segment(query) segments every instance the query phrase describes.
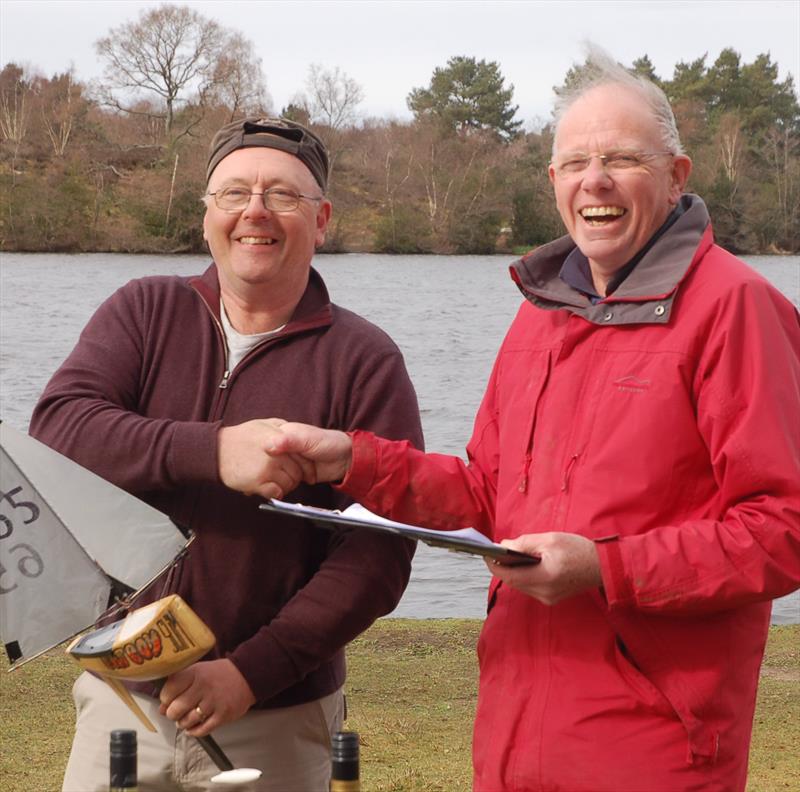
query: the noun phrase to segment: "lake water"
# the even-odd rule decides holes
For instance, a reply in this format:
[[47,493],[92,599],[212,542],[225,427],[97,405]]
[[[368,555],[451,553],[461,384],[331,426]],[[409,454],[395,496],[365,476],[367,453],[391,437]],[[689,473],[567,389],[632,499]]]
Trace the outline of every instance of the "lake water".
[[[462,455],[496,351],[522,299],[507,274],[507,256],[394,256],[352,255],[316,257],[315,264],[326,280],[333,300],[373,321],[389,333],[401,347],[419,398],[428,450]],[[0,267],[0,417],[18,429],[26,430],[35,401],[49,378],[74,345],[89,316],[114,289],[133,278],[156,274],[196,274],[209,262],[206,256],[146,256],[95,254],[1,254]],[[485,595],[489,574],[481,560],[420,546],[415,559],[411,582],[394,615],[414,618],[481,617],[485,612]],[[748,261],[800,307],[800,257],[747,257]],[[774,623],[800,622],[800,593],[775,602]]]

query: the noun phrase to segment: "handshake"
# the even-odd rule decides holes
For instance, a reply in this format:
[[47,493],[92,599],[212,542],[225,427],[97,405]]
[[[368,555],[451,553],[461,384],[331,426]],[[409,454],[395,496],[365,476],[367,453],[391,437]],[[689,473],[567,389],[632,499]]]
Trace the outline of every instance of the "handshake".
[[218,476],[227,487],[245,494],[256,494],[266,498],[282,498],[303,482],[311,484],[343,480],[350,467],[352,459],[352,440],[345,432],[328,430],[305,424],[287,422],[280,419],[273,418],[254,420],[220,429],[217,440]]
[[[248,494],[257,494],[265,498],[282,498],[303,482],[310,483],[342,481],[350,470],[353,459],[353,443],[351,437],[344,432],[276,419],[259,419],[220,429],[218,436],[218,462],[220,478],[227,487]],[[550,606],[576,594],[602,586],[599,558],[594,542],[583,535],[563,532],[520,535],[514,539],[505,539],[500,543],[511,549],[540,558],[540,564],[514,567],[487,563],[491,572],[506,584]]]

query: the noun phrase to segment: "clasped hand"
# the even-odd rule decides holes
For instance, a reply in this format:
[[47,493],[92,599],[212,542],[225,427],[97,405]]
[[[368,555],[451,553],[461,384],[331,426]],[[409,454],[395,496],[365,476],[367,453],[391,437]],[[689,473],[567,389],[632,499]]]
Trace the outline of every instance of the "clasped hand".
[[303,482],[311,484],[341,480],[349,468],[352,455],[352,444],[349,436],[342,432],[322,429],[312,426],[273,418],[254,420],[221,429],[218,434],[218,467],[221,481],[230,488],[246,494],[257,494],[265,498],[281,498]]

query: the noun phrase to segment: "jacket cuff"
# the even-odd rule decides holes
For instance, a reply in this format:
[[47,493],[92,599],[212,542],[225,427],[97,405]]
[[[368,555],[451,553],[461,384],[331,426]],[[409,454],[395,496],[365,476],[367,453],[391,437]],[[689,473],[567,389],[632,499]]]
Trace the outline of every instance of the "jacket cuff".
[[262,631],[257,638],[241,645],[227,657],[240,672],[250,687],[257,702],[268,701],[297,681],[298,673],[289,657],[274,637]]
[[629,604],[634,598],[634,593],[626,576],[619,536],[612,536],[594,540],[600,564],[604,592],[607,603],[611,607]]
[[208,482],[219,482],[217,435],[222,422],[207,423],[197,422],[177,422],[175,428],[170,448],[169,468],[172,479],[177,483]]
[[334,488],[345,492],[356,500],[369,493],[373,486],[375,480],[377,455],[377,438],[373,433],[359,430],[347,433],[351,438],[353,444],[351,466],[342,481],[334,486]]

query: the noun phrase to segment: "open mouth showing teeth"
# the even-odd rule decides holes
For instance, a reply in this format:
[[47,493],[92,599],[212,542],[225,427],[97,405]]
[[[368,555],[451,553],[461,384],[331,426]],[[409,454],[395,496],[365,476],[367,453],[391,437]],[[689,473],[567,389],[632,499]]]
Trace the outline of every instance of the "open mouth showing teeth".
[[596,226],[603,225],[614,221],[623,216],[628,211],[621,207],[611,206],[603,206],[599,207],[586,207],[580,210],[579,214],[589,225]]
[[275,244],[276,240],[274,238],[262,237],[244,236],[246,237],[240,237],[238,241],[243,244],[250,245],[270,245]]

